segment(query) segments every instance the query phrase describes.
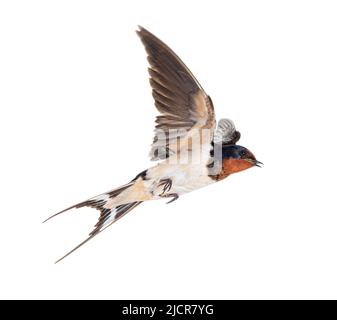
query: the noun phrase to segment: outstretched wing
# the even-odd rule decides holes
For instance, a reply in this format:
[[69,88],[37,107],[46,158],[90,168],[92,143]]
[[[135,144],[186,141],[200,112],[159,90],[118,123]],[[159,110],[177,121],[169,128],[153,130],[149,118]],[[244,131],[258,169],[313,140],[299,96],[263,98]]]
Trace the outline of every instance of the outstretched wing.
[[152,94],[155,100],[155,106],[161,114],[156,119],[155,135],[150,155],[152,160],[159,160],[164,159],[175,153],[180,153],[187,149],[189,144],[190,139],[199,138],[203,129],[209,129],[211,133],[208,140],[201,143],[210,143],[216,126],[214,110],[210,97],[204,91],[196,79],[185,65],[175,53],[164,43],[144,28],[139,27],[138,35],[139,35],[148,55],[150,80],[152,90]]
[[233,122],[229,119],[220,119],[218,123],[218,125],[214,135],[214,143],[225,145],[229,145],[234,144],[239,140],[241,135],[239,131],[237,131]]

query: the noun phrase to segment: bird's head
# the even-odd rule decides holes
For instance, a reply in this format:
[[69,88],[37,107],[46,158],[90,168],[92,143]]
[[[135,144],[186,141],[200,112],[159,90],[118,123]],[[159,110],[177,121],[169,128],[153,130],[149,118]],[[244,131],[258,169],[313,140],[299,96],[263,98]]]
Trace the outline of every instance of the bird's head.
[[223,170],[225,173],[230,174],[242,171],[250,168],[254,166],[260,167],[262,163],[256,159],[252,152],[246,148],[242,146],[236,145],[224,145],[222,148],[222,152]]

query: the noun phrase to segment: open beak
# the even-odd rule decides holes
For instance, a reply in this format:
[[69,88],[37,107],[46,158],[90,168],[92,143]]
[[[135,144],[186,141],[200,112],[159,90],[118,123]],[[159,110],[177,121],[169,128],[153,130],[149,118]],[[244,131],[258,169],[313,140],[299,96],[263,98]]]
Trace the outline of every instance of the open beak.
[[252,163],[254,163],[254,165],[261,168],[263,164],[263,163],[257,160],[256,160]]

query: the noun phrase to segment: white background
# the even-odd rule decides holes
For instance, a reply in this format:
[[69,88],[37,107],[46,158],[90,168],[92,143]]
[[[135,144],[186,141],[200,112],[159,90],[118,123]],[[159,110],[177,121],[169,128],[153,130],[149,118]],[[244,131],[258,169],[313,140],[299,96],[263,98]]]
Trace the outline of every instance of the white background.
[[[218,299],[337,298],[336,121],[337,95],[337,6],[335,1],[66,1],[2,1],[0,5],[0,192],[1,196],[0,213],[0,298],[102,298],[107,299],[140,298],[214,298]],[[150,92],[145,52],[134,31],[139,23],[160,37],[180,55],[213,99],[218,117],[228,117],[234,120],[242,135],[241,144],[249,148],[266,166],[262,169],[254,168],[233,176],[222,182],[186,195],[169,206],[161,201],[144,204],[61,263],[54,266],[54,261],[86,237],[96,221],[99,213],[91,208],[72,211],[46,224],[41,224],[42,220],[61,209],[127,182],[151,164],[147,156],[152,138],[155,110]]]

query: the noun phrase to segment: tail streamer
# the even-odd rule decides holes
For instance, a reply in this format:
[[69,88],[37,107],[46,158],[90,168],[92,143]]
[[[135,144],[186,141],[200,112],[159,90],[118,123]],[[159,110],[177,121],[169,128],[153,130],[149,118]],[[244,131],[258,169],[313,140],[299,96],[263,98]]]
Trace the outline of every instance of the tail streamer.
[[59,262],[68,256],[90,240],[117,221],[141,203],[142,202],[133,202],[127,203],[113,207],[108,204],[111,200],[120,194],[125,190],[133,185],[135,181],[131,181],[130,183],[119,188],[103,194],[97,196],[89,199],[85,201],[72,206],[55,214],[48,218],[43,222],[45,222],[69,210],[76,208],[89,207],[94,208],[100,211],[100,216],[94,228],[86,239],[65,255],[56,261],[55,263]]

